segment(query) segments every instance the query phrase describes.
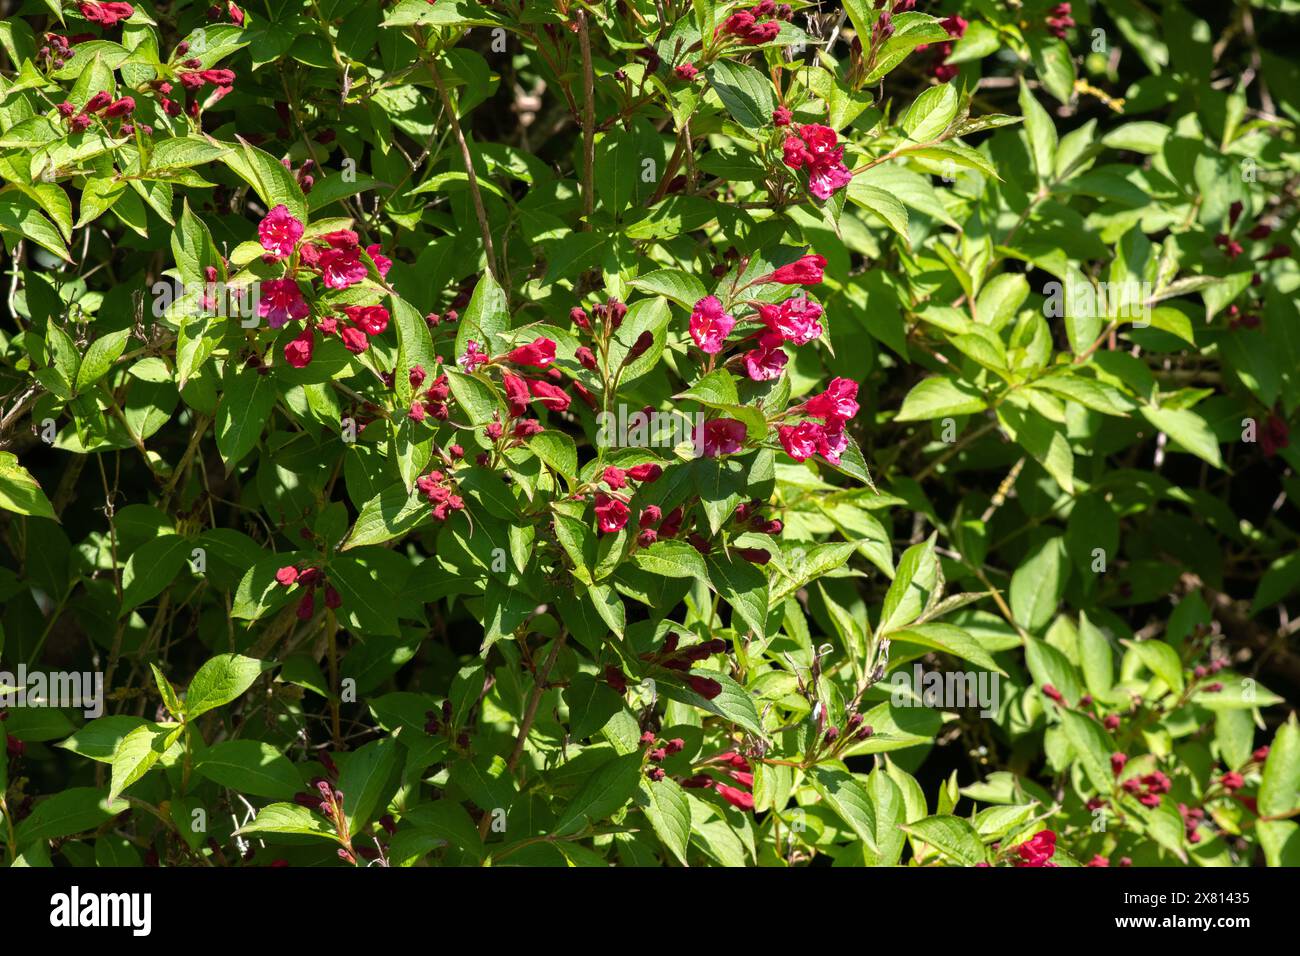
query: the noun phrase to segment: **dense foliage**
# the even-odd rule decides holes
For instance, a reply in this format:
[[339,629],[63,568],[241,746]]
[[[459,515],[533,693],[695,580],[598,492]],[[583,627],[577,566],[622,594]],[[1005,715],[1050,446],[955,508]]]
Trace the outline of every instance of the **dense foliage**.
[[678,0],[324,0],[230,3],[28,1],[0,25],[0,216],[8,317],[0,332],[0,717],[0,854],[15,865],[1300,865],[1300,686],[1297,450],[1287,436],[1300,396],[1300,275],[1293,252],[1300,166],[1295,0],[1189,3],[903,0],[776,4]]

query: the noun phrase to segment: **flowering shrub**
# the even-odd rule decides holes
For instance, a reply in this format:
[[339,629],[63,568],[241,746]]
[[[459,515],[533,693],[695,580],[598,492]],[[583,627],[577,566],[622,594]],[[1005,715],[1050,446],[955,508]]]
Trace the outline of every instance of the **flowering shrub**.
[[1300,82],[1275,38],[1295,24],[1273,0],[1195,13],[1179,4],[863,0],[834,4],[429,0],[187,4],[30,1],[0,26],[0,230],[9,259],[0,363],[0,718],[0,850],[11,865],[345,865],[1300,865],[1300,729],[1288,704],[1299,692],[1296,451],[1287,431],[1300,396],[1296,197]]

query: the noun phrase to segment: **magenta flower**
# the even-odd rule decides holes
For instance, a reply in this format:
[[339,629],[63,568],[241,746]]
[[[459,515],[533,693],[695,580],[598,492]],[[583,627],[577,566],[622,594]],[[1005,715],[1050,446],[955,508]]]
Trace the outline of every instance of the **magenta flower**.
[[723,418],[706,421],[703,431],[703,454],[708,457],[716,457],[737,452],[742,448],[747,432],[745,423],[734,419]]
[[801,296],[795,296],[779,304],[759,304],[757,308],[761,319],[769,330],[795,345],[803,345],[821,335],[822,327],[819,320],[823,313],[821,306]]
[[359,255],[358,248],[354,246],[347,248],[338,248],[332,247],[321,252],[319,258],[319,267],[326,287],[333,289],[345,289],[367,278],[367,270]]
[[300,334],[284,346],[284,354],[287,362],[295,368],[304,368],[311,362],[314,346],[314,330],[308,325]]
[[299,320],[305,318],[310,310],[296,281],[288,278],[262,281],[260,285],[257,310],[259,316],[267,319],[270,327],[278,329],[291,320]]
[[859,406],[856,400],[858,384],[849,379],[838,377],[831,381],[825,392],[810,399],[805,404],[806,414],[824,419],[829,426],[835,427],[852,418],[858,413]]
[[787,454],[797,462],[802,462],[816,454],[823,428],[815,422],[806,420],[794,426],[779,426],[778,437]]
[[293,216],[284,204],[280,204],[273,208],[259,224],[258,229],[260,243],[264,249],[279,259],[291,255],[304,232],[303,223]]
[[690,318],[690,334],[696,345],[706,354],[716,354],[721,351],[726,338],[730,333],[735,324],[735,319],[725,311],[720,301],[715,296],[707,296],[696,302]]
[[746,371],[750,379],[756,381],[774,380],[780,377],[787,361],[787,356],[781,347],[782,339],[779,334],[765,333],[760,337],[758,347],[744,354],[743,360]]
[[388,310],[378,304],[370,306],[346,306],[341,308],[351,321],[369,335],[380,335],[386,330],[390,316]]
[[604,533],[612,533],[621,530],[627,523],[630,513],[628,506],[618,499],[599,492],[596,496],[595,511],[599,530]]
[[556,343],[548,338],[540,337],[531,342],[515,348],[505,356],[506,360],[517,365],[544,368],[555,360],[556,350]]

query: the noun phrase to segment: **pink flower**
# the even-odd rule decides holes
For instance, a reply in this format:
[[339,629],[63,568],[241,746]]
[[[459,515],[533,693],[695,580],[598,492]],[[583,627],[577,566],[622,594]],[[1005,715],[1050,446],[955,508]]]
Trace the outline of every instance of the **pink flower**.
[[690,676],[687,681],[692,690],[706,699],[711,700],[715,698],[720,694],[722,689],[720,683],[713,679],[699,676]]
[[624,470],[613,466],[607,466],[602,473],[602,480],[613,490],[617,490],[626,486],[627,482],[626,478],[628,473]]
[[571,400],[568,394],[561,388],[550,383],[538,380],[528,380],[528,387],[531,394],[548,409],[555,412],[564,412],[569,408]]
[[295,368],[304,368],[311,362],[314,346],[314,329],[307,325],[300,334],[284,346],[284,354],[287,362]]
[[1019,845],[1016,849],[1022,861],[1016,864],[1017,867],[1039,867],[1056,866],[1049,861],[1055,851],[1056,835],[1053,831],[1043,830],[1034,835],[1031,839]]
[[837,145],[837,135],[834,130],[822,125],[810,124],[800,128],[796,134],[787,137],[783,145],[783,161],[790,168],[796,170],[807,168],[809,179],[809,189],[818,199],[825,200],[852,180],[852,174],[842,162],[843,147]]
[[88,21],[101,24],[106,27],[113,27],[120,21],[130,18],[134,13],[134,8],[130,3],[122,2],[82,2],[77,5],[81,14]]
[[631,467],[627,472],[628,476],[634,480],[652,483],[662,476],[663,470],[660,465],[652,463],[647,463]]
[[599,492],[596,496],[595,511],[599,530],[604,533],[611,533],[619,531],[626,525],[630,514],[628,507],[620,500]]
[[332,247],[321,252],[319,258],[319,265],[326,287],[333,289],[347,288],[365,279],[368,273],[365,265],[362,261],[356,246],[342,248]]
[[340,333],[340,337],[345,347],[355,354],[363,353],[368,349],[369,341],[365,332],[361,329],[354,326],[350,326],[343,329]]
[[779,304],[759,304],[757,308],[761,319],[770,330],[795,345],[803,345],[821,336],[822,328],[819,320],[823,313],[821,306],[801,296],[795,296]]
[[716,457],[737,452],[742,448],[747,432],[745,424],[735,419],[722,418],[711,420],[705,423],[703,431],[704,456]]
[[258,225],[259,240],[263,248],[278,258],[286,257],[292,254],[304,231],[303,223],[296,218],[281,204],[274,207]]
[[277,582],[283,586],[288,586],[294,583],[298,579],[299,573],[298,569],[294,566],[286,566],[277,570],[275,575]]
[[305,318],[310,310],[296,281],[288,278],[262,281],[260,285],[258,300],[258,315],[268,320],[269,327],[278,329],[291,320],[299,320]]
[[370,306],[346,306],[341,309],[352,321],[369,335],[380,335],[386,330],[390,316],[388,310],[378,304]]
[[859,407],[856,398],[858,387],[857,383],[841,377],[832,380],[825,392],[810,399],[805,404],[806,414],[824,419],[829,426],[839,424],[851,419],[858,413]]
[[807,254],[794,262],[778,268],[759,281],[780,284],[814,285],[822,282],[824,271],[827,261],[823,256],[815,254]]
[[775,126],[780,127],[789,126],[792,120],[792,112],[787,108],[783,106],[778,106],[773,113],[773,122]]
[[104,110],[104,117],[119,117],[127,115],[133,112],[135,108],[135,102],[132,97],[126,96],[113,102]]
[[366,247],[366,252],[374,263],[381,277],[386,278],[390,269],[392,264],[392,260],[381,254],[381,246],[378,244],[372,244]]
[[515,348],[505,356],[506,360],[517,365],[544,368],[555,360],[556,348],[556,343],[548,338],[540,337],[532,342]]
[[721,302],[715,296],[707,296],[696,302],[690,318],[690,334],[697,346],[706,354],[716,354],[721,351],[726,338],[730,333],[735,324],[735,319],[723,309]]
[[779,378],[787,361],[787,354],[781,349],[782,337],[778,334],[766,333],[759,338],[759,347],[744,354],[743,360],[749,379],[756,381],[772,380]]
[[512,418],[523,415],[531,399],[526,381],[517,375],[506,373],[503,377],[503,385],[506,397],[509,413]]
[[824,201],[828,199],[837,191],[848,185],[851,181],[854,174],[841,163],[835,163],[810,169],[809,180],[809,191],[817,198]]
[[472,371],[478,366],[487,362],[489,358],[487,354],[475,340],[467,341],[466,352],[458,360],[458,364],[466,371]]
[[677,66],[674,71],[677,76],[684,80],[690,81],[697,75],[698,71],[696,67],[690,63],[684,63]]
[[818,444],[818,452],[829,461],[834,464],[839,464],[842,453],[847,449],[848,440],[838,423],[834,426],[829,425],[820,432]]
[[813,421],[805,420],[794,426],[778,426],[778,437],[787,454],[797,462],[802,462],[816,454],[823,428]]
[[754,799],[752,794],[728,785],[717,783],[714,788],[720,796],[739,809],[746,811],[752,811],[754,807]]

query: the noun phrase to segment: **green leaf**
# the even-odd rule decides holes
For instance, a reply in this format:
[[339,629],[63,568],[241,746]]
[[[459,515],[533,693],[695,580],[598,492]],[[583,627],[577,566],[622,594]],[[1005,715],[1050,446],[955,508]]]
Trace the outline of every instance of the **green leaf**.
[[1300,805],[1300,727],[1293,712],[1287,722],[1279,726],[1271,745],[1264,769],[1258,797],[1258,806],[1261,816],[1280,816],[1288,813]]
[[1087,715],[1068,708],[1060,708],[1059,712],[1067,737],[1077,757],[1081,760],[1084,772],[1095,790],[1101,794],[1109,794],[1113,788],[1114,778],[1109,761],[1111,750],[1109,736],[1097,722]]
[[946,857],[961,866],[970,867],[982,862],[987,862],[987,852],[977,833],[968,821],[954,816],[943,815],[929,817],[901,826],[902,830],[918,840],[933,847]]
[[261,674],[272,668],[274,664],[238,654],[229,653],[215,656],[202,665],[188,686],[185,697],[186,720],[191,721],[201,714],[231,702],[243,694]]
[[986,406],[986,400],[973,389],[944,377],[931,377],[921,381],[906,395],[895,421],[918,421],[950,416],[972,414],[983,410]]
[[135,551],[127,561],[122,577],[122,603],[119,616],[123,616],[139,605],[154,598],[168,586],[184,566],[194,547],[193,542],[174,534],[167,534],[147,542]]
[[1040,542],[1012,575],[1010,587],[1010,607],[1015,618],[1028,632],[1040,632],[1054,616],[1068,580],[1069,569],[1061,536],[1053,536]]
[[555,836],[573,835],[588,827],[594,827],[628,803],[638,791],[642,760],[642,755],[638,752],[612,758],[598,767],[568,804],[552,831]]
[[1207,422],[1200,414],[1191,409],[1159,408],[1152,406],[1142,406],[1140,412],[1153,426],[1167,434],[1183,449],[1199,457],[1213,466],[1222,469],[1223,464],[1217,438]]
[[349,835],[354,835],[363,829],[381,807],[380,803],[390,791],[395,779],[400,753],[396,740],[392,737],[386,737],[366,744],[348,756],[340,771],[338,786],[344,795],[344,810],[348,819]]
[[719,594],[730,604],[745,627],[757,637],[765,636],[768,610],[768,584],[766,575],[756,566],[740,558],[727,558],[720,555],[710,555],[707,560],[710,581]]
[[687,865],[686,857],[691,834],[691,810],[686,794],[670,776],[655,782],[641,775],[639,780],[640,796],[639,804],[659,839],[680,863]]
[[866,788],[853,775],[842,769],[820,765],[813,768],[809,778],[814,788],[830,808],[846,823],[856,836],[864,842],[871,853],[879,854],[875,809]]
[[27,470],[18,463],[17,456],[10,452],[0,451],[0,508],[20,514],[59,520],[50,502],[36,480]]
[[259,441],[277,399],[275,376],[228,361],[224,393],[218,406],[215,422],[217,447],[228,470],[232,470]]
[[114,801],[121,792],[144,776],[179,738],[184,729],[183,725],[155,724],[145,724],[128,733],[119,743],[113,754],[109,798]]
[[748,130],[757,131],[771,123],[774,106],[771,81],[752,67],[733,61],[720,59],[710,66],[707,72],[711,87],[737,123]]
[[131,329],[123,329],[100,337],[92,342],[81,362],[76,374],[74,391],[79,393],[105,375],[122,354],[131,334]]
[[1145,666],[1164,682],[1167,687],[1176,695],[1181,695],[1184,688],[1183,664],[1176,650],[1165,642],[1153,639],[1135,642],[1131,645]]
[[303,789],[303,780],[293,765],[277,748],[263,741],[239,739],[223,741],[209,747],[194,764],[194,770],[205,778],[245,794],[276,799],[287,799]]
[[235,831],[235,835],[244,835],[252,833],[271,834],[294,834],[318,837],[338,841],[337,837],[325,819],[320,815],[305,807],[290,803],[273,803],[261,809],[254,820]]
[[92,787],[72,787],[37,803],[30,814],[17,825],[15,836],[17,847],[25,847],[33,843],[72,835],[97,828],[117,815],[128,810],[127,801],[105,796],[101,789]]

